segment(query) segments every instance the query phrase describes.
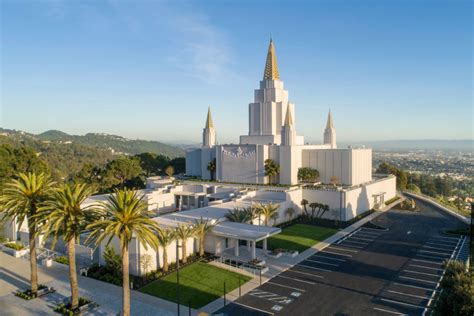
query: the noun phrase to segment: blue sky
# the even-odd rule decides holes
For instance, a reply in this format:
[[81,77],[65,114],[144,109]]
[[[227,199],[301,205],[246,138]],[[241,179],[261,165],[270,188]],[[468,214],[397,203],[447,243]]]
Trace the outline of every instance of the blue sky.
[[0,126],[37,133],[50,129],[58,129],[69,133],[104,132],[135,138],[169,141],[200,141],[207,108],[211,106],[219,142],[238,142],[238,136],[248,131],[248,106],[262,77],[269,36],[274,38],[281,77],[296,107],[296,128],[308,141],[321,141],[328,109],[332,109],[338,140],[345,142],[397,139],[472,139],[473,8],[471,1],[195,1],[25,1],[3,0],[1,6],[1,93]]

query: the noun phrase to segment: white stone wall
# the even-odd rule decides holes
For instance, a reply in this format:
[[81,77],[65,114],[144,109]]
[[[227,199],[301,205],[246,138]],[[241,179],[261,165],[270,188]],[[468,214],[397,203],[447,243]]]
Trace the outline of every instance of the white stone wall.
[[259,159],[257,147],[256,145],[224,145],[218,146],[217,155],[217,179],[223,181],[247,183],[256,183],[258,178],[259,170]]
[[192,150],[188,150],[186,153],[186,174],[190,176],[195,176],[199,177],[202,176],[201,169],[201,149],[196,149]]

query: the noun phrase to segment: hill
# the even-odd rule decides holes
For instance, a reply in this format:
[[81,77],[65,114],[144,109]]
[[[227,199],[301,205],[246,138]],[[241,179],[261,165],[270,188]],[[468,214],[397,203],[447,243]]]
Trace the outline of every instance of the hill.
[[0,128],[0,134],[28,143],[38,141],[62,144],[67,143],[74,143],[109,151],[114,154],[120,154],[133,155],[147,152],[165,155],[171,158],[182,157],[184,156],[185,151],[181,148],[156,141],[136,140],[128,139],[120,136],[101,133],[88,133],[85,135],[70,135],[61,131],[55,130],[50,130],[37,135],[15,130],[9,130]]

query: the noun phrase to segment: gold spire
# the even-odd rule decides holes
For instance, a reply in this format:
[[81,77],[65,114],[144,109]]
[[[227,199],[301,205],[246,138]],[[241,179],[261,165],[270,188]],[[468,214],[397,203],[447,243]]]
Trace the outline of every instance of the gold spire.
[[333,123],[332,115],[330,109],[329,111],[327,121],[326,129],[329,129],[334,128]]
[[270,39],[270,42],[267,55],[264,73],[264,80],[275,80],[275,79],[279,80],[280,78],[278,69],[276,56],[275,49],[272,39]]
[[205,128],[214,128],[213,120],[212,119],[210,107],[208,107],[208,111],[206,123]]
[[287,107],[286,118],[285,116],[285,121],[284,125],[289,127],[292,126],[293,126],[293,118],[292,118],[290,105],[288,105]]

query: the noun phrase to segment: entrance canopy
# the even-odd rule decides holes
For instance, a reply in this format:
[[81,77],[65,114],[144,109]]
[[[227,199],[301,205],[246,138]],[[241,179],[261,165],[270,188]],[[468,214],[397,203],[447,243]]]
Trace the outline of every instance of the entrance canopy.
[[212,230],[212,234],[218,236],[243,240],[248,240],[256,242],[267,238],[273,235],[280,233],[282,229],[275,227],[271,227],[255,225],[226,221],[214,226],[216,227]]

